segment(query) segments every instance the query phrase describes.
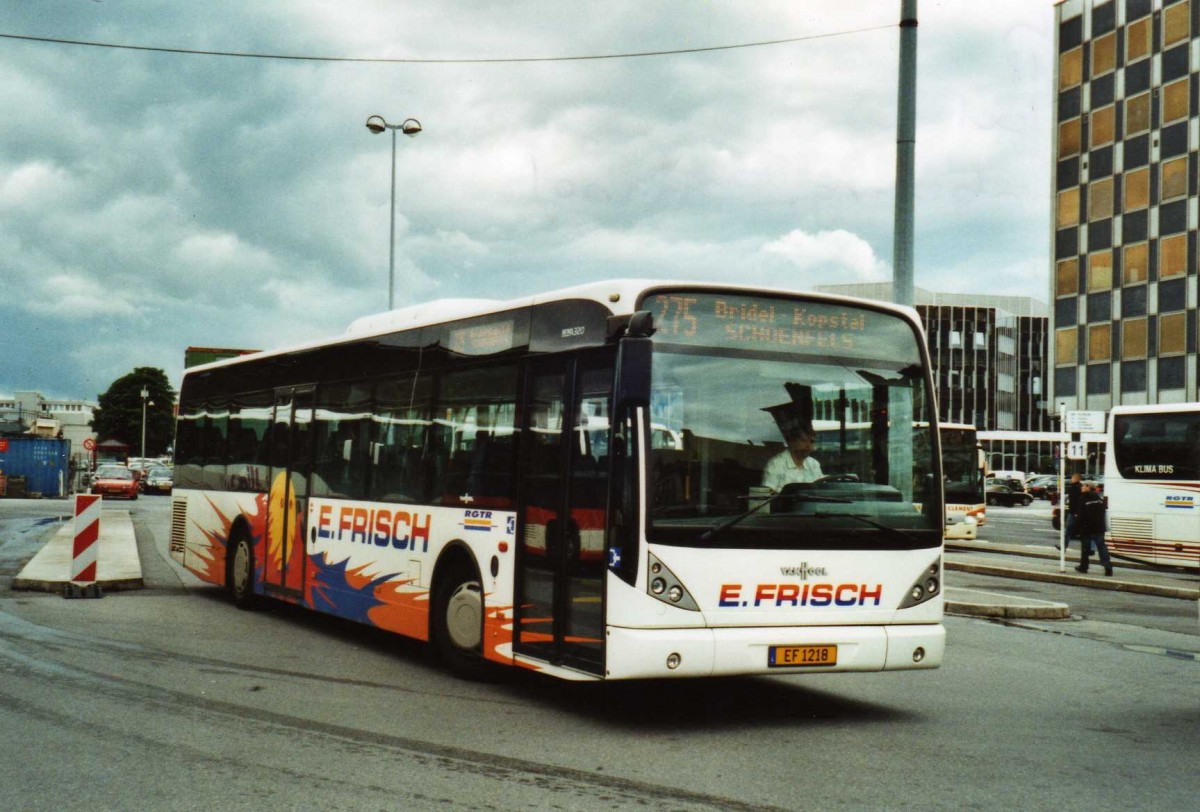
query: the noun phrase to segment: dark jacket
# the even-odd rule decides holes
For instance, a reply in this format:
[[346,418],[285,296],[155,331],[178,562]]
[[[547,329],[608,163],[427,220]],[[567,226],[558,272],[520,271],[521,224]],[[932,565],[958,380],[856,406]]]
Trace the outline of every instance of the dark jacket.
[[1081,532],[1086,535],[1093,535],[1102,534],[1107,530],[1106,508],[1103,497],[1094,491],[1090,491],[1081,495],[1080,504]]
[[1074,516],[1079,516],[1082,503],[1082,482],[1072,482],[1067,485],[1066,490],[1065,505],[1068,512]]

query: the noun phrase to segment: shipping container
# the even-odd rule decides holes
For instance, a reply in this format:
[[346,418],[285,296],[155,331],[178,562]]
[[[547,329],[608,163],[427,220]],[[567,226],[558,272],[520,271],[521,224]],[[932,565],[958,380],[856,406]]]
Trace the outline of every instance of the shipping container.
[[70,458],[71,444],[69,440],[24,436],[0,437],[0,475],[10,482],[15,478],[24,478],[24,494],[37,493],[44,497],[64,497],[68,495],[70,486]]

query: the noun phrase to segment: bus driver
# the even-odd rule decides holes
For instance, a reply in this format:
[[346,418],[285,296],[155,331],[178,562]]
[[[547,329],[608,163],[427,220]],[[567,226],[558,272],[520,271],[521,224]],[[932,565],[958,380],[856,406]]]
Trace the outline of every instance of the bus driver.
[[810,455],[814,449],[816,437],[815,432],[810,425],[797,425],[790,428],[785,438],[787,447],[769,460],[764,471],[763,485],[775,492],[780,491],[785,484],[814,482],[823,476],[821,465]]

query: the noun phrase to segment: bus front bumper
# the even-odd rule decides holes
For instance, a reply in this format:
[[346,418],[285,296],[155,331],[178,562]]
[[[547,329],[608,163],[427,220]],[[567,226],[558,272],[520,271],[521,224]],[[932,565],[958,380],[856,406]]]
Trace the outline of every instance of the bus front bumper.
[[[608,626],[606,641],[606,679],[621,679],[723,676],[763,674],[790,675],[801,673],[930,669],[940,667],[945,650],[945,626],[938,624],[880,626],[820,626],[695,629],[634,629]],[[773,648],[779,660],[781,648],[809,647],[828,656],[836,645],[836,664],[770,666]]]

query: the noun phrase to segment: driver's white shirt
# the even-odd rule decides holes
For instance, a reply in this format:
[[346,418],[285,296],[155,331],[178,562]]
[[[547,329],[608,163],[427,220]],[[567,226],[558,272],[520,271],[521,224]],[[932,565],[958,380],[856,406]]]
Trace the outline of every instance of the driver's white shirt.
[[800,466],[796,465],[790,451],[786,449],[769,460],[764,471],[763,486],[777,492],[786,484],[795,483],[813,482],[823,476],[822,470],[819,463],[811,456],[806,457]]

